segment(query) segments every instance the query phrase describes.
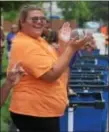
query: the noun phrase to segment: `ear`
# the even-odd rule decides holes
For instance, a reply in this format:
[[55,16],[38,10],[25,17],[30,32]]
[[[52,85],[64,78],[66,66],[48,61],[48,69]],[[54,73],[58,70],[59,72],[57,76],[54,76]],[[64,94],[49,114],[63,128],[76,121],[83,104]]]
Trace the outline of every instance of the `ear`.
[[19,22],[22,28],[24,26],[25,22],[24,20],[19,20]]

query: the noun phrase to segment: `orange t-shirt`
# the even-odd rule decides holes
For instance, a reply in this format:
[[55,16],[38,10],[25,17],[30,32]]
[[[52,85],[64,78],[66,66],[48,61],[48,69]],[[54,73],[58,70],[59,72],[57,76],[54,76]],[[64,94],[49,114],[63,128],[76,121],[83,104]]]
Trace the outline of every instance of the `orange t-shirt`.
[[66,87],[68,79],[68,75],[67,70],[62,74],[60,78],[53,82],[48,82],[40,79],[39,77],[51,69],[56,62],[58,58],[58,57],[55,50],[51,48],[49,44],[43,39],[39,37],[37,40],[34,39],[30,37],[23,33],[19,32],[13,40],[10,58],[10,62],[8,68],[8,70],[10,70],[12,66],[16,63],[20,61],[24,69],[28,74],[28,75],[23,76],[20,81],[13,89],[13,90],[10,107],[10,111],[21,114],[34,116],[43,117],[54,117],[63,115],[67,102],[67,89]]

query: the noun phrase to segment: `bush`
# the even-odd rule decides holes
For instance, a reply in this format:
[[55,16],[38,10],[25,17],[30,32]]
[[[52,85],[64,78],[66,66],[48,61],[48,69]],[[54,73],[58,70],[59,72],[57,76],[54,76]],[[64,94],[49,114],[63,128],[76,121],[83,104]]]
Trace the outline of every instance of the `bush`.
[[3,16],[4,14],[4,20],[7,20],[12,22],[12,21],[16,20],[17,12],[18,11],[12,11],[8,12],[4,12]]
[[[9,127],[9,123],[10,117],[9,110],[8,109],[10,100],[10,96],[9,96],[3,107],[1,109],[1,113],[0,118],[1,122],[0,127],[0,132],[8,132]],[[8,62],[7,57],[7,50],[5,47],[3,56],[2,61],[2,72],[6,72]],[[0,79],[1,82],[1,86],[5,80],[5,79],[4,75],[1,80]],[[6,41],[5,44],[6,46]]]

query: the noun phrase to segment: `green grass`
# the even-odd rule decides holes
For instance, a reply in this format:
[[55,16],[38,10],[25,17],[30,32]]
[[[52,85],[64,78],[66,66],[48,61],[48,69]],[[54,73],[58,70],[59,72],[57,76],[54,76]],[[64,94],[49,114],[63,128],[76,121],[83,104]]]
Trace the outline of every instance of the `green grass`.
[[[10,97],[8,97],[7,101],[5,103],[1,109],[1,117],[0,115],[1,121],[1,126],[0,130],[1,128],[0,132],[8,132],[8,124],[10,117],[8,109],[9,105],[10,100],[9,102],[10,98],[9,100]],[[7,57],[7,52],[5,47],[3,56],[2,61],[2,71],[5,72],[6,72],[8,62]],[[1,86],[5,80],[5,78],[4,76],[1,80]],[[6,42],[5,43],[6,45]]]

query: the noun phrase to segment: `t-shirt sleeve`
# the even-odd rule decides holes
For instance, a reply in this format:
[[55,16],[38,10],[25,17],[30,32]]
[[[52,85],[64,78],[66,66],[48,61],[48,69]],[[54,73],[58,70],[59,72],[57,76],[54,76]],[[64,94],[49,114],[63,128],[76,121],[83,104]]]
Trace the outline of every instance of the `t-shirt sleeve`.
[[52,68],[53,64],[53,58],[49,55],[51,54],[46,53],[46,51],[44,49],[37,45],[33,45],[35,46],[32,45],[32,47],[30,45],[25,53],[24,58],[23,58],[21,63],[23,67],[26,71],[27,73],[32,75],[36,77],[37,78],[41,77],[41,76]]

